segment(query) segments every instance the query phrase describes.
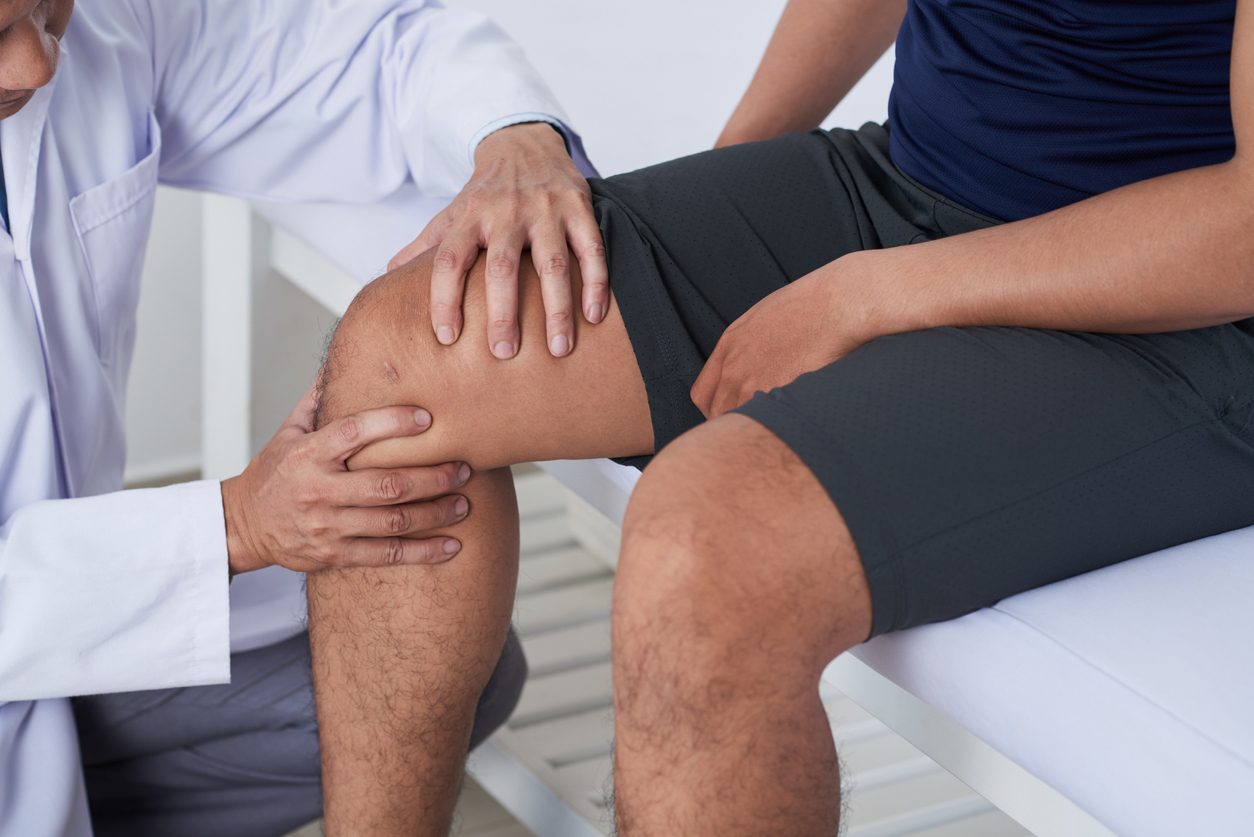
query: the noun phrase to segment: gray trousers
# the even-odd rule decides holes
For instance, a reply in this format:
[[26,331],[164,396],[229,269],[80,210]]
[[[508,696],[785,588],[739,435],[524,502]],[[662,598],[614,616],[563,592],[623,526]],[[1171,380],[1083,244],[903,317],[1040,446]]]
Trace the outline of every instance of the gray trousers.
[[[254,837],[276,837],[320,817],[322,808],[318,738],[310,670],[308,635],[303,634],[270,647],[233,655],[231,684],[83,697],[74,702],[92,818],[97,837]],[[519,699],[527,667],[518,639],[511,630],[501,658],[481,698],[476,715],[471,746],[476,746],[507,719]]]

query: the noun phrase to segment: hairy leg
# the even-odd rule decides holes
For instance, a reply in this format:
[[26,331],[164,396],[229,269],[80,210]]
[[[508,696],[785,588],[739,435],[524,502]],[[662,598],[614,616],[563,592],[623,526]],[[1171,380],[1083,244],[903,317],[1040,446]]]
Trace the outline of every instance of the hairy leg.
[[509,625],[517,567],[517,516],[507,464],[533,459],[638,454],[652,450],[652,433],[643,385],[620,315],[615,308],[600,325],[577,324],[577,348],[568,358],[552,359],[544,344],[544,321],[536,275],[526,266],[520,295],[522,347],[515,359],[498,361],[486,350],[483,259],[470,276],[464,334],[453,347],[439,346],[431,333],[427,311],[430,260],[424,257],[368,286],[348,310],[333,341],[323,379],[322,420],[336,418],[373,405],[414,404],[429,409],[435,421],[423,437],[369,447],[349,464],[379,466],[467,461],[476,472],[461,492],[470,499],[470,517],[448,531],[464,545],[455,559],[445,565],[324,572],[309,578],[309,613],[322,752],[328,834],[447,834],[476,702],[499,654]]
[[623,835],[817,835],[836,836],[840,808],[837,758],[818,690],[819,675],[830,660],[867,637],[871,624],[870,594],[860,561],[842,518],[815,477],[782,441],[751,419],[732,413],[689,432],[664,450],[645,473],[629,505],[614,598],[613,633],[616,724],[615,787],[620,830]]

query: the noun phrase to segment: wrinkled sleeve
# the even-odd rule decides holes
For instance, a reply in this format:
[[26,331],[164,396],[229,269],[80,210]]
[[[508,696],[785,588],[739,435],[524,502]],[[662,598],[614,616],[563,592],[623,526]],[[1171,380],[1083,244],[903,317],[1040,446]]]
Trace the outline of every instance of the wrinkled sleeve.
[[228,568],[220,484],[210,480],[162,488],[124,491],[89,498],[45,501],[22,507],[0,527],[0,702],[227,682],[230,670]]
[[454,196],[471,174],[474,147],[491,129],[522,121],[549,121],[563,133],[576,160],[589,171],[580,143],[551,92],[514,42],[483,15],[425,0],[131,0],[152,44],[156,113],[163,130],[162,181],[175,185],[274,201],[374,202],[410,181],[428,196]]

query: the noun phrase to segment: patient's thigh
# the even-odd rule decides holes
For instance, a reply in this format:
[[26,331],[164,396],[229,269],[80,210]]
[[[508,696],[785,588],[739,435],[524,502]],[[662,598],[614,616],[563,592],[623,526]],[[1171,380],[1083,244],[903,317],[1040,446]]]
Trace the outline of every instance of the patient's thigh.
[[575,323],[575,351],[563,358],[552,358],[545,344],[545,325],[537,274],[526,264],[521,271],[519,294],[521,349],[512,360],[498,360],[487,349],[484,262],[481,256],[468,277],[463,334],[454,346],[442,346],[435,340],[430,323],[428,300],[431,255],[425,254],[404,267],[383,276],[361,292],[344,317],[331,344],[323,377],[322,420],[381,405],[410,404],[427,408],[435,418],[431,429],[419,436],[388,441],[369,447],[352,460],[352,467],[417,464],[464,460],[479,470],[538,459],[626,456],[652,452],[652,432],[644,386],[619,310],[613,303],[601,324]]

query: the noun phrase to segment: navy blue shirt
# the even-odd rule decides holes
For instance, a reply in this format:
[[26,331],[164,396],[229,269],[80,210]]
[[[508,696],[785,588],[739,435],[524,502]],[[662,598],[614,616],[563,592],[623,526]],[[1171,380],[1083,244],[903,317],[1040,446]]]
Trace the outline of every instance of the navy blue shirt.
[[894,85],[889,106],[891,155],[897,166],[920,183],[968,207],[1005,221],[1029,217],[1138,180],[1230,159],[1235,149],[1229,102],[1229,73],[1236,0],[912,0],[897,41]]

